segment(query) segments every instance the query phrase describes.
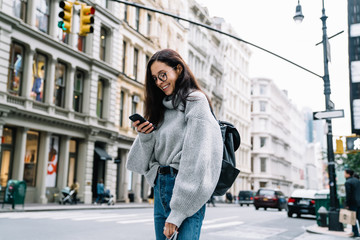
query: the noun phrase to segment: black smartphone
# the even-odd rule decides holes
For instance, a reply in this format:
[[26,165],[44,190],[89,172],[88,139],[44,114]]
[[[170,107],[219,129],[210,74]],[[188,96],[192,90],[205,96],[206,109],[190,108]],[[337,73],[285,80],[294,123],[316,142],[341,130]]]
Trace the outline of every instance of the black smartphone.
[[[141,122],[138,124],[141,124],[147,121],[144,117],[137,113],[134,114],[130,116],[129,117],[130,120],[134,122],[138,120]],[[154,130],[157,128],[153,125]]]

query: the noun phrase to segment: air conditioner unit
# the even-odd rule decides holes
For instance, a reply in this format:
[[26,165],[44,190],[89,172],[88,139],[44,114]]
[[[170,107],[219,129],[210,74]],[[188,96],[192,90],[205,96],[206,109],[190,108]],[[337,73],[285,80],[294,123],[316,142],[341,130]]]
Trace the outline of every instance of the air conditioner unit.
[[138,103],[140,102],[140,97],[136,95],[134,95],[133,98],[133,102]]

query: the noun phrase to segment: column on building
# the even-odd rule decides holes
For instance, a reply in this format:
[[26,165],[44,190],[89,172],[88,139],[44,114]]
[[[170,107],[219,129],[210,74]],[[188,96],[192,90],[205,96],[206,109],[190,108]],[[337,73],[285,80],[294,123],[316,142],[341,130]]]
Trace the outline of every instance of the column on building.
[[142,201],[141,184],[141,182],[142,178],[141,175],[137,173],[133,173],[133,183],[134,197],[134,201],[138,203],[141,203]]
[[14,158],[12,175],[12,179],[23,180],[24,170],[24,163],[26,147],[27,134],[28,128],[18,127],[16,133],[15,145],[16,151],[14,151]]
[[[77,173],[76,171],[77,180],[80,186],[79,189],[78,194],[78,198],[85,203],[91,203],[92,199],[91,186],[91,179],[89,184],[89,186],[86,177],[86,169],[87,163],[86,165],[87,157],[87,141],[85,140],[81,140],[79,141],[78,142],[77,163]],[[91,177],[92,179],[92,170],[91,172]],[[91,188],[86,188],[86,186],[88,186]]]
[[41,132],[40,135],[40,145],[39,150],[38,167],[37,171],[36,188],[36,202],[40,203],[45,204],[49,201],[48,200],[46,196],[46,181],[48,162],[48,157],[50,142],[51,133],[47,132]]
[[59,167],[57,175],[58,175],[57,182],[57,186],[60,190],[67,186],[68,184],[67,180],[68,178],[69,157],[69,151],[70,137],[68,136],[62,136],[61,138],[59,159],[58,164]]
[[[88,139],[83,146],[83,144],[79,144],[79,165],[82,165],[83,169],[83,181],[82,185],[81,183],[79,184],[84,186],[84,189],[81,189],[83,194],[83,200],[85,204],[91,204],[92,202],[92,183],[93,171],[94,151],[95,141],[91,139],[92,140]],[[82,153],[85,152],[85,154]]]
[[124,202],[129,203],[128,191],[128,187],[129,181],[128,183],[129,177],[129,172],[126,168],[126,162],[128,155],[128,151],[123,151],[121,158],[122,160],[120,165],[120,172],[121,170],[120,176],[121,178],[118,191],[119,193],[118,199],[121,201],[126,201]]
[[[111,194],[115,196],[116,182],[116,169],[117,165],[115,164],[113,160],[109,160],[105,162],[106,167],[105,182],[106,189],[109,189]],[[110,145],[108,145],[106,150],[110,156],[116,156],[116,154],[115,154],[117,149],[116,146]]]

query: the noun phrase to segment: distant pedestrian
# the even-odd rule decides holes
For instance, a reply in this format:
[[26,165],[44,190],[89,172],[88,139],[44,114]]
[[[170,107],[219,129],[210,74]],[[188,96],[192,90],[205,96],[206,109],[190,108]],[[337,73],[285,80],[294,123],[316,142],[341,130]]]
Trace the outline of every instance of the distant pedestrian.
[[193,74],[183,59],[175,50],[165,49],[155,53],[150,59],[147,65],[145,83],[145,112],[144,116],[148,121],[143,122],[135,121],[132,126],[137,130],[138,134],[129,152],[127,163],[127,169],[144,175],[149,184],[154,187],[154,222],[156,239],[161,240],[177,235],[177,240],[199,240],[205,212],[206,204],[213,192],[220,176],[223,152],[223,143],[220,129],[218,124],[211,112],[209,99],[201,89]]
[[78,199],[77,198],[78,191],[80,186],[76,179],[74,179],[73,183],[70,187],[71,190],[74,190],[74,192],[72,196],[72,197],[74,204],[77,204]]
[[104,187],[103,179],[99,179],[101,180],[97,183],[97,197],[95,203],[96,204],[100,203],[100,205],[103,201],[104,196],[105,192]]
[[[354,171],[350,169],[346,169],[344,173],[346,180],[345,184],[346,194],[345,208],[356,212],[356,217],[360,224],[360,181],[357,179],[353,177],[354,173]],[[356,224],[352,226],[353,237],[360,237],[359,232],[359,230],[357,224]]]
[[210,202],[214,208],[215,206],[216,208],[214,200],[214,196],[212,195],[208,201],[207,204],[208,202],[208,207],[210,207]]

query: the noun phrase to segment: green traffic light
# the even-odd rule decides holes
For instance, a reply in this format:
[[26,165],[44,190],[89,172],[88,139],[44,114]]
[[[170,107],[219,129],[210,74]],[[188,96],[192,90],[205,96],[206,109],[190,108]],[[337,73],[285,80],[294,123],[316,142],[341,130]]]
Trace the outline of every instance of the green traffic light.
[[65,31],[68,29],[66,28],[65,25],[64,21],[59,21],[58,23],[58,27]]

